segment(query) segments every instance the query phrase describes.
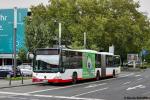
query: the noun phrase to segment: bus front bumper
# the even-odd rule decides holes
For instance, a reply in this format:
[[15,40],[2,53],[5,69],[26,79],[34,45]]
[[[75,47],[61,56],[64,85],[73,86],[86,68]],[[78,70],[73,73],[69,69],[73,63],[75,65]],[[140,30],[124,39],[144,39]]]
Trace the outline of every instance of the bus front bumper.
[[72,82],[72,79],[65,79],[67,80],[59,79],[44,79],[32,78],[32,82],[36,82],[34,83],[38,82],[42,82],[55,83],[63,83]]

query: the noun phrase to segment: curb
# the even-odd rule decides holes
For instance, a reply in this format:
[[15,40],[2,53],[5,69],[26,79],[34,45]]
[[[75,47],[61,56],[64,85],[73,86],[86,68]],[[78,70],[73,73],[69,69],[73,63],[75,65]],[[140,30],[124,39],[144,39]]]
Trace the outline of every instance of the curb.
[[24,84],[16,85],[12,85],[8,86],[0,87],[0,89],[9,88],[17,87],[26,86],[32,85],[36,85],[38,83],[32,83],[30,84]]
[[7,86],[3,86],[3,88],[1,85],[0,89],[9,88],[17,87],[26,86],[32,85],[43,84],[43,82],[38,82],[40,83],[30,83],[26,84],[28,83],[24,84],[12,85],[9,86],[9,83]]

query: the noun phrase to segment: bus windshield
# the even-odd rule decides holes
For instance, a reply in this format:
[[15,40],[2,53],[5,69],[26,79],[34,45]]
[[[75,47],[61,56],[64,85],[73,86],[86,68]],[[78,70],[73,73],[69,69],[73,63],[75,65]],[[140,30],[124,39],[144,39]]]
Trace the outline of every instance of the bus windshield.
[[34,72],[41,72],[44,73],[42,72],[54,73],[59,72],[59,55],[37,55],[36,58],[36,60],[34,68],[33,67]]

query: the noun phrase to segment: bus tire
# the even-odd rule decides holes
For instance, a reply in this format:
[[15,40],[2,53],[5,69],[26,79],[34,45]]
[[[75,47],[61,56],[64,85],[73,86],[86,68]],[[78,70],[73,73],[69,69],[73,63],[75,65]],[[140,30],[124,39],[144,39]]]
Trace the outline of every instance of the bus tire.
[[97,71],[96,78],[97,82],[100,78],[100,74],[99,71]]
[[113,78],[116,78],[116,73],[114,69],[113,72]]
[[75,71],[72,76],[72,83],[75,84],[77,83],[77,73]]

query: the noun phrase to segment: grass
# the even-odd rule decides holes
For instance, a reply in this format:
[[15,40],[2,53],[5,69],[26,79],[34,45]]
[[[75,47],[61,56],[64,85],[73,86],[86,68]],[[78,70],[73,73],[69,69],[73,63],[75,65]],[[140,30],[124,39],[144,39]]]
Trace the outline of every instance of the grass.
[[150,68],[150,63],[144,63],[144,67],[149,68]]
[[[22,77],[11,77],[12,82],[13,81],[22,80]],[[23,80],[31,79],[33,77],[23,77]],[[10,80],[10,78],[5,78],[6,80]]]

